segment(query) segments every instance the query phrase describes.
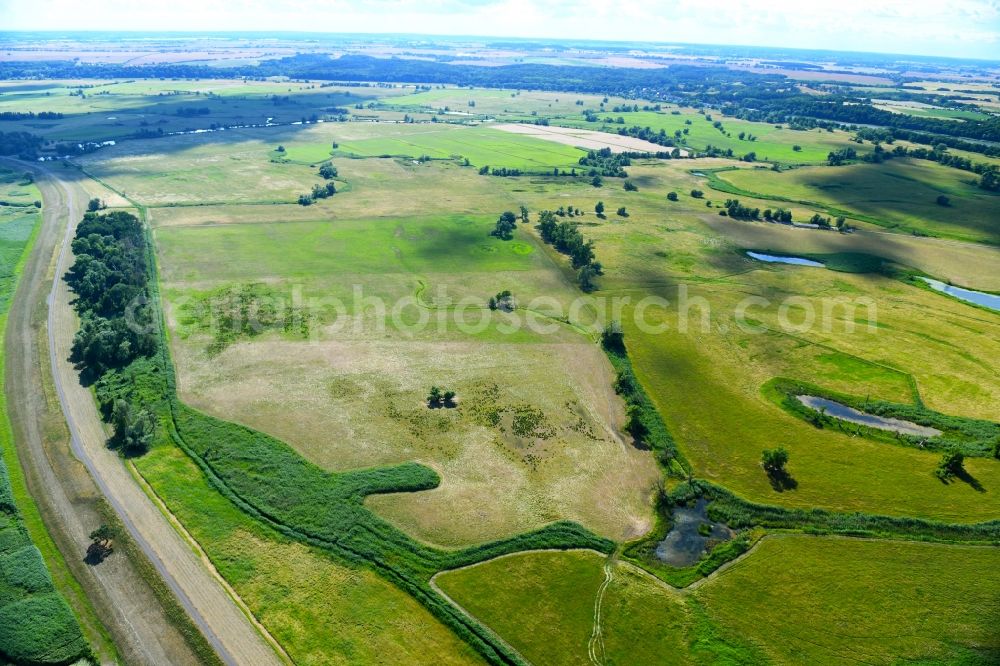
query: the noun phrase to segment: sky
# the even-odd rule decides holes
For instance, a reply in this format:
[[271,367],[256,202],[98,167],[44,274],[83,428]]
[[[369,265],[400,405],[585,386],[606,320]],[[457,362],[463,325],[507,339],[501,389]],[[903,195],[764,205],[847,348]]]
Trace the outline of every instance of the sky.
[[153,3],[143,0],[0,0],[0,30],[288,31],[498,36],[537,38],[573,38],[773,46],[1000,59],[1000,0],[372,0],[166,0]]

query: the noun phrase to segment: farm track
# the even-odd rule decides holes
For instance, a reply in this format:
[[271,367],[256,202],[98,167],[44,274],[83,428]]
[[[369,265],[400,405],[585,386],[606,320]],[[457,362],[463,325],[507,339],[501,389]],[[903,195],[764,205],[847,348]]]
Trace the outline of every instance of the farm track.
[[[85,465],[100,492],[115,511],[139,547],[224,662],[231,664],[283,664],[233,599],[205,567],[200,558],[141,489],[119,457],[105,445],[106,433],[90,391],[81,385],[75,368],[68,358],[78,321],[71,307],[72,293],[61,278],[72,260],[69,244],[78,220],[82,215],[85,196],[74,184],[60,180],[56,174],[46,171],[39,183],[47,204],[43,232],[36,246],[36,255],[26,268],[19,297],[21,310],[12,313],[8,347],[20,350],[13,358],[25,357],[27,365],[45,362],[39,357],[22,351],[34,335],[30,322],[31,304],[39,303],[49,255],[42,250],[59,248],[48,303],[48,335],[49,359],[56,393],[69,429],[73,454]],[[123,558],[114,557],[105,564],[90,568],[117,613],[115,618],[124,629],[118,632],[134,650],[129,662],[161,665],[199,662],[175,629],[148,594],[143,597],[138,580],[121,579],[110,564]],[[41,400],[41,392],[20,386],[8,393],[21,407],[17,415],[37,413],[30,402]],[[65,521],[76,525],[78,552],[86,551],[86,535],[94,521],[76,521],[70,505],[64,515]],[[41,486],[47,499],[61,497],[63,489],[57,478]],[[24,378],[24,373],[8,369],[8,387]],[[26,448],[42,448],[30,439]],[[58,233],[65,223],[65,231],[60,239]],[[30,290],[36,298],[25,295]]]

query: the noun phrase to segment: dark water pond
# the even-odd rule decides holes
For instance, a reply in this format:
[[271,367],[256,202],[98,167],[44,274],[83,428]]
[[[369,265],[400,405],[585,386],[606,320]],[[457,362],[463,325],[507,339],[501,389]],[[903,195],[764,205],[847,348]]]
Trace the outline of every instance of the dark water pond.
[[923,277],[922,279],[935,290],[948,294],[964,301],[980,305],[1000,312],[1000,295],[996,295],[949,285],[940,281]]
[[[721,523],[713,523],[708,519],[707,510],[708,501],[700,498],[694,506],[676,506],[673,511],[673,526],[664,539],[658,545],[655,552],[658,559],[667,564],[678,567],[690,566],[698,562],[702,554],[706,552],[709,541],[722,541],[731,539],[734,535],[733,530]],[[710,527],[708,536],[704,536],[698,531],[702,523]]]
[[747,251],[746,254],[753,259],[770,263],[780,263],[805,266],[818,267],[824,267],[823,263],[803,258],[797,257],[770,255],[751,251]]
[[934,428],[919,425],[908,421],[869,414],[831,400],[814,396],[800,395],[796,398],[806,406],[817,411],[822,411],[829,415],[849,422],[908,435],[923,437],[933,437],[941,434],[941,431]]

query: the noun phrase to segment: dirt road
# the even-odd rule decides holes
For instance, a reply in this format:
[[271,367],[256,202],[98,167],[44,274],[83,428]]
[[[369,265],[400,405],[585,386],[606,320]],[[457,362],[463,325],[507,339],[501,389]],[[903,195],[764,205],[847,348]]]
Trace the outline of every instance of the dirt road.
[[[43,369],[39,364],[50,364],[56,396],[69,430],[71,452],[85,467],[89,476],[189,615],[226,663],[256,665],[283,664],[222,586],[134,480],[120,458],[106,447],[106,434],[90,392],[79,383],[78,375],[67,358],[78,323],[70,304],[72,296],[61,277],[73,260],[69,244],[87,199],[80,186],[57,174],[58,166],[39,174],[38,182],[46,205],[43,227],[10,314],[7,344],[8,357],[7,388],[12,414],[26,436],[24,449],[33,449],[30,478],[34,476],[33,493],[41,489],[45,505],[60,514],[68,537],[85,551],[87,534],[95,522],[79,521],[71,496],[79,489],[63,487],[54,465],[48,465],[42,443],[45,424],[31,423],[36,408],[44,409],[42,390],[29,380]],[[167,620],[155,597],[139,594],[143,586],[133,579],[121,583],[111,565],[123,570],[128,559],[115,557],[91,570],[106,603],[94,602],[115,614],[112,629],[128,662],[160,665],[198,662]],[[39,347],[40,296],[48,279],[52,280],[48,298],[48,359]],[[47,271],[53,248],[59,248],[54,271]],[[71,486],[87,481],[78,477]]]

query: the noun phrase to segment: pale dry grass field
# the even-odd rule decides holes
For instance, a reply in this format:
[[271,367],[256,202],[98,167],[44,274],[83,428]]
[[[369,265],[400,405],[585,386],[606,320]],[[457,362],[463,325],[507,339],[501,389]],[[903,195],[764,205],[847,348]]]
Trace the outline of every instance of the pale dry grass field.
[[[599,150],[608,147],[613,153],[634,152],[659,152],[672,150],[654,143],[633,137],[575,128],[506,123],[492,126],[496,129],[524,135],[573,146],[588,150]],[[681,154],[685,156],[689,153],[685,150],[680,150]]]
[[[443,545],[467,544],[511,535],[560,519],[573,519],[602,534],[618,539],[639,535],[651,527],[649,496],[658,475],[652,455],[634,448],[618,431],[623,418],[623,406],[612,390],[613,372],[600,350],[593,344],[517,344],[408,342],[403,340],[307,343],[272,340],[237,343],[209,361],[193,339],[188,343],[174,342],[182,398],[190,404],[227,419],[233,419],[282,438],[320,466],[340,470],[417,460],[439,471],[442,485],[433,491],[371,497],[368,504],[418,538]],[[431,410],[426,406],[426,393],[433,384],[458,392],[458,408]]]

